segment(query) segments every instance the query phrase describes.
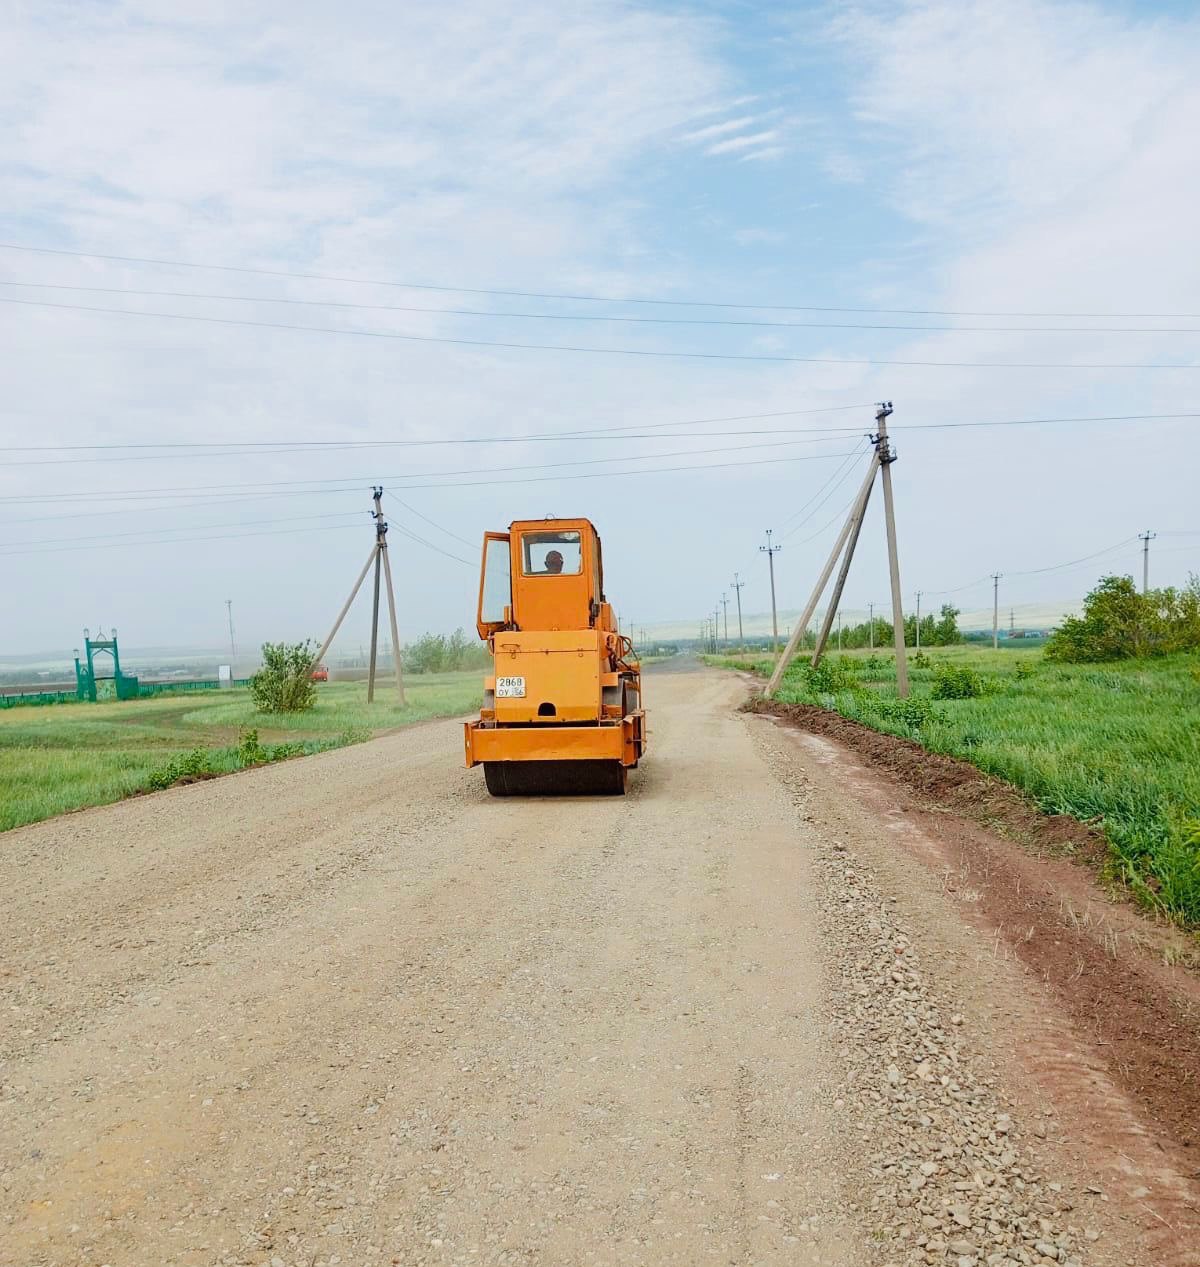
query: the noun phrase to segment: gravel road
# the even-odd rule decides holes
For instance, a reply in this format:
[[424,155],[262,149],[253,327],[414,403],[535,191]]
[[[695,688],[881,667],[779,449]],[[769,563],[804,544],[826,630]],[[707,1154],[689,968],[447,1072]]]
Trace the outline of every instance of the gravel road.
[[622,800],[492,801],[478,772],[461,770],[458,723],[429,723],[371,743],[57,819],[0,836],[0,1262],[7,1267],[243,1264],[316,1267],[428,1264],[807,1264],[1133,1262],[1100,1221],[1077,1218],[1073,1177],[1046,1178],[1025,1151],[1020,1114],[994,1076],[977,1076],[971,1026],[945,1002],[895,908],[818,820],[801,758],[771,738],[771,723],[736,712],[744,687],[728,674],[656,672],[647,679],[653,750]]

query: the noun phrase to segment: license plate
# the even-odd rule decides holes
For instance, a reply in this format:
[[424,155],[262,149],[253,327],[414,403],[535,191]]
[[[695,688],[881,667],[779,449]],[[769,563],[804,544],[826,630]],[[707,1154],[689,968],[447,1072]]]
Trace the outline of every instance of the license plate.
[[526,693],[524,677],[516,676],[509,676],[496,678],[496,689],[495,693],[497,698],[524,698]]

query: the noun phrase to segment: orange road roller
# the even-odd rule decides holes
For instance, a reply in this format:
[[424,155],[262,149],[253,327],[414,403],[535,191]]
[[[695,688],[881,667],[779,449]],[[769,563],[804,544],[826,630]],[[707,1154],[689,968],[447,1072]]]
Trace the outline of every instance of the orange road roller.
[[487,788],[493,796],[534,795],[624,795],[629,770],[636,767],[647,745],[640,668],[630,639],[619,633],[612,609],[604,594],[600,536],[587,518],[514,521],[507,532],[487,532],[484,537],[476,627],[494,657],[479,718],[464,725],[466,767],[482,764]]

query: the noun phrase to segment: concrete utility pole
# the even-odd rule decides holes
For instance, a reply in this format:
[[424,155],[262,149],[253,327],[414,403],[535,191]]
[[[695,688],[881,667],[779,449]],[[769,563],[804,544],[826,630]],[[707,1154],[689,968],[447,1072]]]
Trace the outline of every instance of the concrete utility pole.
[[890,402],[882,402],[875,416],[878,432],[872,437],[873,451],[865,478],[810,596],[799,617],[783,652],[777,661],[764,692],[766,699],[773,696],[792,657],[806,637],[808,624],[840,557],[842,562],[816,643],[812,663],[816,665],[827,643],[842,594],[876,477],[882,470],[892,598],[897,688],[899,698],[908,698],[909,689],[890,465],[896,460],[887,437],[886,420],[893,410]]
[[736,571],[732,585],[735,590],[737,605],[739,644],[739,649],[744,648],[744,638],[740,595],[740,591],[745,583],[740,581],[739,575]]
[[1156,533],[1147,530],[1145,533],[1139,534],[1139,538],[1143,543],[1143,586],[1142,591],[1144,596],[1148,591],[1149,545],[1150,541],[1156,537]]
[[721,600],[723,610],[724,641],[727,650],[729,641],[728,618],[728,601],[727,594],[723,592]]
[[921,619],[921,598],[924,591],[916,590],[916,597],[915,632],[915,642],[916,650],[920,651],[920,645],[921,629],[920,625]]
[[774,554],[781,550],[782,546],[772,544],[772,530],[766,530],[767,544],[759,547],[760,552],[765,552],[768,556],[770,575],[773,638],[772,643],[772,653],[776,654],[778,650],[778,630],[775,585],[773,562]]
[[374,595],[368,683],[368,702],[373,702],[378,639],[378,617],[381,576],[386,582],[392,646],[398,702],[403,707],[406,702],[403,683],[400,647],[392,576],[386,538],[388,527],[381,505],[383,487],[373,488],[375,537],[371,551],[329,633],[310,666],[315,666],[322,661],[338,632],[369,571],[374,566]]
[[720,632],[720,614],[719,605],[714,607],[712,622],[713,636],[714,653],[720,650],[719,642]]
[[1003,574],[993,574],[994,590],[993,619],[993,650],[998,649],[998,583]]
[[876,416],[877,430],[876,445],[882,472],[885,514],[891,582],[898,697],[907,699],[909,692],[902,604],[891,473],[891,466],[896,456],[888,441],[885,419],[893,412],[891,401],[879,405]]
[[225,599],[227,612],[231,654],[231,671],[236,655],[236,649],[232,616],[232,599]]

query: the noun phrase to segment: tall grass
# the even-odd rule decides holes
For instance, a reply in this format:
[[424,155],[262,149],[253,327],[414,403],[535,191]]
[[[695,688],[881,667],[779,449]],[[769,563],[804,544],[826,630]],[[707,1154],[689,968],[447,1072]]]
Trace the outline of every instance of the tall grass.
[[482,674],[474,672],[419,676],[406,682],[407,706],[400,708],[390,682],[377,687],[375,703],[367,706],[365,682],[320,684],[315,709],[298,715],[257,713],[247,690],[91,704],[71,704],[0,711],[0,831],[83,807],[108,803],[151,788],[162,771],[198,749],[204,753],[208,773],[240,768],[237,746],[243,731],[255,729],[264,745],[301,744],[306,752],[324,749],[429,718],[465,714],[478,707],[482,692]]
[[[896,701],[894,661],[889,655],[833,657],[829,674],[811,673],[804,663],[790,666],[778,694],[779,700],[823,705],[879,730],[916,739],[930,750],[960,758],[1023,789],[1045,812],[1063,813],[1101,825],[1111,846],[1114,867],[1144,901],[1195,927],[1200,924],[1200,659],[1194,654],[1108,666],[1052,664],[1039,653],[958,647],[933,650],[910,670],[916,708],[900,709]],[[974,668],[982,679],[983,693],[973,698],[934,699],[934,685],[946,664]],[[762,674],[770,670],[770,659],[722,662]]]

